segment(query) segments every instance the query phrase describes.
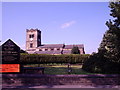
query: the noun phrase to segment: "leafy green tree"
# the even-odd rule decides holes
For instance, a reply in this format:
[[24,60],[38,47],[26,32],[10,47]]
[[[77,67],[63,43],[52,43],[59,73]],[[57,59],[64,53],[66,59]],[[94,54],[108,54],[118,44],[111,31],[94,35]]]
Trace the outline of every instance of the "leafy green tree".
[[116,0],[118,1],[110,2],[109,6],[111,9],[111,11],[110,15],[114,18],[114,20],[110,20],[106,22],[107,27],[108,25],[108,29],[105,33],[103,37],[103,39],[101,43],[99,48],[98,49],[98,53],[91,55],[88,60],[84,63],[82,68],[87,71],[94,72],[112,73],[120,73],[120,66],[119,68],[120,64],[120,0]]
[[97,52],[105,55],[103,56],[112,62],[120,63],[120,1],[116,2],[110,2],[109,8],[110,6],[111,10],[111,14],[110,15],[114,17],[115,19],[116,17],[116,19],[112,21],[110,20],[106,22],[107,27],[108,25],[109,30],[106,30],[108,31],[104,34],[103,39],[98,50],[100,52]]
[[71,54],[80,54],[79,48],[77,46],[73,46],[72,51],[71,49]]

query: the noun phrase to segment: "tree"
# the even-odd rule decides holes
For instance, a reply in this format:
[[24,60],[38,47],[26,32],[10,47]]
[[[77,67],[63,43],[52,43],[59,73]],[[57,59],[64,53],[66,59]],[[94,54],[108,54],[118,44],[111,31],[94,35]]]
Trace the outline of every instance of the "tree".
[[98,50],[98,53],[101,53],[105,55],[103,56],[112,62],[120,63],[120,26],[119,28],[120,24],[120,1],[117,2],[110,2],[109,8],[110,6],[111,10],[111,14],[110,15],[114,17],[115,19],[116,17],[116,19],[112,21],[110,20],[106,22],[107,27],[108,25],[109,30],[106,30],[108,31],[104,34],[103,39]]
[[79,48],[77,46],[73,46],[72,51],[71,49],[71,54],[80,54]]
[[[105,33],[103,37],[103,39],[101,43],[99,48],[98,49],[98,53],[91,56],[89,58],[84,64],[82,68],[87,71],[96,72],[97,69],[97,72],[110,73],[120,73],[120,66],[119,68],[120,62],[120,2],[119,0],[116,2],[110,2],[109,7],[111,8],[111,12],[110,15],[114,18],[115,18],[114,20],[110,20],[106,22],[107,27],[108,25],[108,29]],[[89,66],[86,65],[91,65]],[[92,61],[92,65],[91,63]]]

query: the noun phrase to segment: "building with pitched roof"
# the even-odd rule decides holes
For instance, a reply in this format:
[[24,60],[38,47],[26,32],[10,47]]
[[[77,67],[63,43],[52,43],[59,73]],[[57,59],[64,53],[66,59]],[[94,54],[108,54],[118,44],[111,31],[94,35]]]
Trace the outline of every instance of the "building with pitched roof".
[[79,48],[80,52],[80,54],[85,54],[84,47],[84,45],[82,44],[71,45],[59,44],[41,44],[41,31],[37,29],[29,29],[31,30],[27,29],[26,32],[26,50],[28,53],[43,54],[51,54],[55,55],[60,54],[71,54],[71,51],[74,46],[77,46]]

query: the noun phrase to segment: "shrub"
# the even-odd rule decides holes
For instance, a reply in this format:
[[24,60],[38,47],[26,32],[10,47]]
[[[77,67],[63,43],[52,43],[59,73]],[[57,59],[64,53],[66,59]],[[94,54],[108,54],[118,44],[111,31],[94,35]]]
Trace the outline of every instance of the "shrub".
[[21,54],[20,61],[22,64],[35,64],[50,63],[71,63],[72,64],[81,63],[81,64],[88,58],[89,54],[79,55],[72,55],[74,54],[66,55],[48,55],[44,54],[46,55],[42,54]]
[[120,67],[119,69],[120,64],[115,62],[113,62],[104,57],[105,56],[99,53],[96,53],[92,55],[86,60],[85,61],[82,67],[82,69],[88,72],[95,73],[101,73],[112,74],[110,73],[115,74],[113,73],[117,74],[115,73],[119,74],[120,72],[119,73],[120,69]]

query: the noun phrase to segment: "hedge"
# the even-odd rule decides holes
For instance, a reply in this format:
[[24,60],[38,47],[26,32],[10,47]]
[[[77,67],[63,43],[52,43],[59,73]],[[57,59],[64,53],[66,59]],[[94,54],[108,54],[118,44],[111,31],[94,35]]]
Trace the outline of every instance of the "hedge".
[[104,57],[104,55],[97,53],[95,53],[90,56],[89,57],[87,60],[86,59],[82,67],[83,70],[91,73],[97,73],[112,74],[120,74],[120,63],[114,62],[113,61],[108,59],[109,58]]
[[20,58],[20,62],[23,64],[36,64],[51,63],[69,63],[74,64],[78,63],[82,64],[86,59],[87,61],[87,59],[89,55],[90,54],[85,54],[79,55],[78,54],[76,55],[72,54],[68,55],[54,55],[40,54],[21,54]]

